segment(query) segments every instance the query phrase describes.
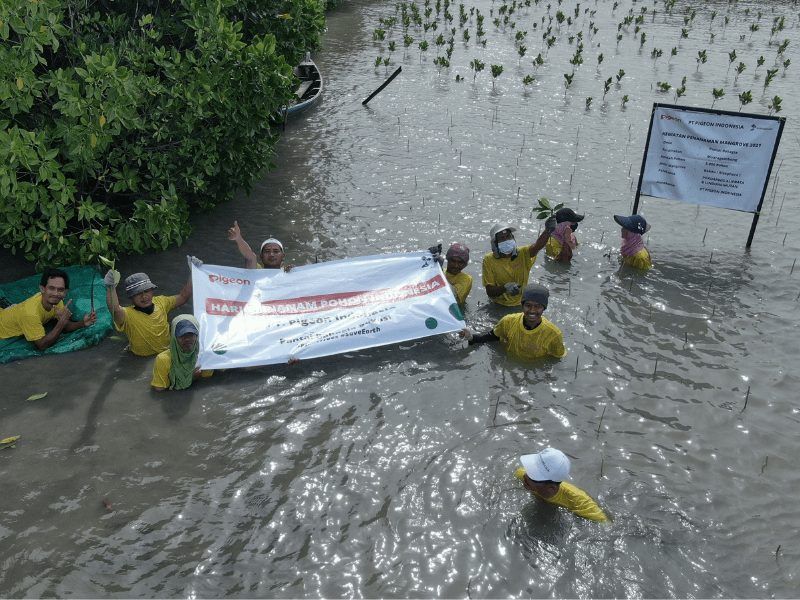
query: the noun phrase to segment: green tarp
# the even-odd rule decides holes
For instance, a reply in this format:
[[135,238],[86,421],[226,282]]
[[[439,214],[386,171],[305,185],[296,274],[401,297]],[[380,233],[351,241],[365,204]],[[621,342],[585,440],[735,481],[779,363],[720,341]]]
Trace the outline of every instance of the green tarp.
[[[29,357],[47,354],[59,354],[81,349],[98,343],[112,330],[112,317],[106,306],[105,293],[102,277],[95,268],[86,266],[64,267],[70,279],[70,287],[64,301],[72,299],[72,303],[69,307],[73,315],[72,320],[81,320],[84,314],[90,312],[92,291],[94,296],[94,307],[97,317],[96,323],[88,328],[82,328],[70,333],[62,334],[54,345],[44,351],[38,351],[34,345],[21,337],[0,340],[0,364]],[[39,285],[41,275],[37,275],[8,283],[0,284],[0,297],[6,298],[10,303],[15,304],[23,301],[40,291]],[[45,326],[46,330],[53,326],[54,320]]]

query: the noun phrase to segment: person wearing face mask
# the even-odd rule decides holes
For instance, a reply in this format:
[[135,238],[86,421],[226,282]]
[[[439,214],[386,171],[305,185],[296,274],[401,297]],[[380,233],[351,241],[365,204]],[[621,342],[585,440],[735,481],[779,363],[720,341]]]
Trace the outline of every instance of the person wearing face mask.
[[579,215],[569,208],[562,208],[555,213],[556,225],[547,242],[546,249],[547,255],[559,262],[570,262],[573,254],[573,250],[577,247],[577,240],[573,232],[578,228],[578,223],[584,219],[584,215]]
[[228,239],[235,242],[240,253],[245,260],[245,268],[250,269],[278,269],[283,268],[287,273],[292,269],[292,265],[284,265],[285,253],[283,243],[275,238],[269,238],[263,241],[260,247],[260,252],[258,257],[253,251],[249,245],[242,237],[238,222],[234,221],[233,225],[228,231]]
[[551,231],[556,227],[555,218],[552,217],[546,221],[544,230],[534,243],[518,248],[514,235],[516,228],[502,223],[494,225],[490,231],[491,252],[486,254],[483,259],[482,278],[486,293],[493,302],[506,306],[518,306],[521,300],[521,291],[528,283],[530,271],[540,250],[545,247]]
[[642,235],[650,230],[650,226],[641,215],[624,216],[620,215],[614,215],[614,219],[622,228],[621,234],[622,240],[621,252],[623,259],[623,264],[642,270],[649,270],[652,266],[652,262],[649,250],[645,247]]
[[[169,296],[159,295],[154,297],[153,290],[157,288],[146,273],[134,273],[124,280],[125,293],[132,302],[132,306],[121,307],[119,301],[116,289],[120,274],[112,269],[108,271],[104,279],[107,306],[113,317],[115,329],[128,336],[130,351],[139,356],[152,356],[169,348],[170,334],[168,316],[169,312],[187,302],[192,294],[192,281],[190,277],[178,295]],[[203,265],[201,261],[194,257],[189,257],[190,261],[197,266]]]
[[469,345],[488,342],[500,341],[507,353],[520,360],[534,360],[547,357],[562,358],[566,355],[562,333],[558,327],[542,316],[549,302],[549,289],[537,284],[531,284],[523,291],[521,300],[522,312],[508,315],[502,318],[491,331],[479,335],[473,334],[467,327],[459,334],[468,341]]
[[172,319],[170,344],[168,349],[158,354],[155,358],[151,383],[151,387],[156,391],[187,389],[196,380],[202,377],[209,377],[214,374],[212,370],[202,370],[196,364],[199,351],[198,341],[199,325],[194,317],[190,315],[179,315]]

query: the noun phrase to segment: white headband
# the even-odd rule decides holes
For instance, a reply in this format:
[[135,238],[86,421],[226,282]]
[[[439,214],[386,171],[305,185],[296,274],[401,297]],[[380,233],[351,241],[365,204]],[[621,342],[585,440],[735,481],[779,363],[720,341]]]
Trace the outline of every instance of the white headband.
[[263,251],[264,247],[268,244],[275,244],[279,246],[282,252],[284,249],[283,245],[278,239],[274,238],[269,238],[262,242],[260,249],[260,251]]

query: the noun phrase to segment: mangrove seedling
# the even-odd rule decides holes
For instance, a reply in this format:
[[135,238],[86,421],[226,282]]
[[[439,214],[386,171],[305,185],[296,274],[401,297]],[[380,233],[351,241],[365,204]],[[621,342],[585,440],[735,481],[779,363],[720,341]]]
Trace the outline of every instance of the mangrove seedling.
[[395,51],[396,47],[396,42],[394,41],[390,41],[388,45],[388,49],[390,53]]
[[671,62],[671,58],[677,55],[678,51],[677,47],[672,47],[670,54],[670,60]]
[[713,108],[716,101],[724,97],[725,93],[723,88],[713,88],[712,91],[713,99],[711,108]]
[[749,28],[750,32],[750,39],[752,39],[752,36],[754,32],[758,31],[760,27],[758,23],[752,23]]
[[625,108],[625,106],[629,100],[629,96],[627,95],[623,95],[621,102],[622,108]]
[[654,61],[658,62],[657,61],[662,55],[662,50],[660,49],[654,48],[651,52],[651,57]]
[[527,86],[531,84],[535,81],[535,79],[532,75],[528,74],[522,80],[523,86]]
[[697,69],[695,70],[699,70],[699,66],[707,62],[707,52],[704,48],[704,50],[698,51],[698,54],[696,59],[697,65]]
[[640,47],[641,49],[644,45],[646,41],[646,33],[643,31],[642,31],[640,39]]
[[787,48],[790,42],[790,40],[789,39],[785,39],[778,47],[777,51],[777,55],[781,55]]
[[686,93],[686,89],[685,82],[681,85],[681,87],[675,89],[675,97],[676,103],[679,98],[681,98]]
[[746,67],[745,63],[741,62],[739,62],[739,63],[735,69],[735,73],[736,73],[734,81],[734,86],[738,80],[738,76],[746,69]]
[[374,67],[377,68],[382,64],[383,58],[382,56],[378,56],[375,60]]
[[456,74],[455,79],[456,82],[460,82],[464,80],[464,79],[460,74]]
[[622,40],[623,36],[622,34],[617,34],[616,38],[617,46],[618,46],[620,41]]
[[783,61],[782,65],[784,69],[784,73],[785,73],[791,63],[791,60],[787,58],[787,59]]
[[778,71],[778,67],[773,69],[768,69],[767,72],[764,82],[764,90],[769,86],[772,80],[776,75]]
[[549,199],[545,197],[540,197],[538,200],[538,205],[533,207],[533,211],[538,211],[537,215],[537,219],[544,220],[554,216],[557,211],[564,207],[564,203],[560,203],[553,206],[550,203]]
[[757,60],[757,66],[755,70],[757,72],[758,67],[762,66],[764,64],[765,60],[765,59],[762,54]]
[[533,63],[534,67],[538,67],[544,64],[544,59],[541,53],[539,53],[533,61]]
[[565,82],[564,81],[565,89],[565,97],[566,95],[566,91],[570,86],[573,80],[574,76],[574,71],[570,74],[564,73],[563,75]]
[[383,41],[385,38],[386,32],[384,29],[380,28],[376,28],[373,33],[373,40],[376,41]]
[[776,95],[772,98],[771,103],[767,106],[770,111],[770,115],[773,111],[776,113],[780,112],[781,108],[782,98]]
[[610,77],[605,80],[604,85],[603,99],[604,101],[606,95],[610,89],[612,84],[612,77]]
[[597,63],[598,67],[602,64],[604,57],[603,53],[600,53],[597,57]]
[[688,38],[689,30],[685,28],[682,28],[681,31],[681,38]]
[[585,101],[585,104],[586,110],[589,110],[593,99],[592,97],[587,97]]
[[728,69],[726,72],[726,76],[729,71],[732,64],[736,59],[737,57],[736,51],[735,49],[728,53],[729,63]]
[[473,81],[475,81],[477,74],[484,69],[485,63],[476,58],[472,60],[469,64],[471,70],[473,70]]
[[519,61],[521,64],[521,59],[523,58],[527,50],[526,46],[522,44],[521,43],[518,47]]
[[618,84],[624,76],[625,75],[625,71],[623,69],[619,69],[618,73],[616,75],[616,80]]
[[491,65],[492,82],[493,88],[494,90],[495,82],[496,78],[500,76],[502,74],[503,70],[503,66],[501,65]]
[[464,43],[468,43],[470,38],[470,34],[468,29],[464,29],[462,34],[462,38],[464,42]]
[[657,88],[658,86],[660,92],[665,93],[671,89],[671,84],[667,82],[659,82],[661,81],[657,82]]
[[741,111],[742,107],[752,102],[752,94],[750,90],[740,93],[738,97],[739,98],[740,106],[739,111]]

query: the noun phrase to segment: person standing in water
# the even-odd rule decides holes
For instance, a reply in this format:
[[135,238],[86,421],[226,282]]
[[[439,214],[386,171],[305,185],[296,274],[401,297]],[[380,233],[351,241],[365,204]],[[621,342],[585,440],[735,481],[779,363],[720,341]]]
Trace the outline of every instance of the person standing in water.
[[473,277],[463,272],[469,261],[470,252],[468,247],[460,243],[454,243],[448,249],[445,256],[447,261],[445,273],[445,277],[452,288],[459,307],[463,309],[473,284]]
[[198,338],[199,332],[198,323],[192,315],[179,315],[172,319],[170,344],[168,349],[158,354],[154,361],[151,387],[156,391],[188,389],[196,379],[203,377],[210,377],[214,372],[209,370],[204,371],[196,364],[199,351]]
[[577,247],[577,240],[574,232],[578,227],[579,222],[584,219],[584,215],[579,215],[569,208],[562,208],[555,213],[556,225],[547,242],[546,249],[547,255],[559,262],[570,262],[573,254],[573,250]]
[[622,240],[621,252],[623,259],[623,264],[642,270],[649,270],[652,266],[652,262],[649,250],[645,247],[642,235],[650,230],[650,226],[641,215],[624,216],[620,215],[614,215],[614,219],[622,228],[621,234]]
[[532,454],[522,455],[520,461],[522,465],[514,473],[515,477],[521,480],[525,488],[530,491],[538,498],[548,503],[563,507],[577,515],[586,519],[597,522],[608,522],[608,517],[595,501],[586,492],[564,480],[569,478],[571,464],[569,458],[560,450],[553,448],[546,448],[540,452]]

